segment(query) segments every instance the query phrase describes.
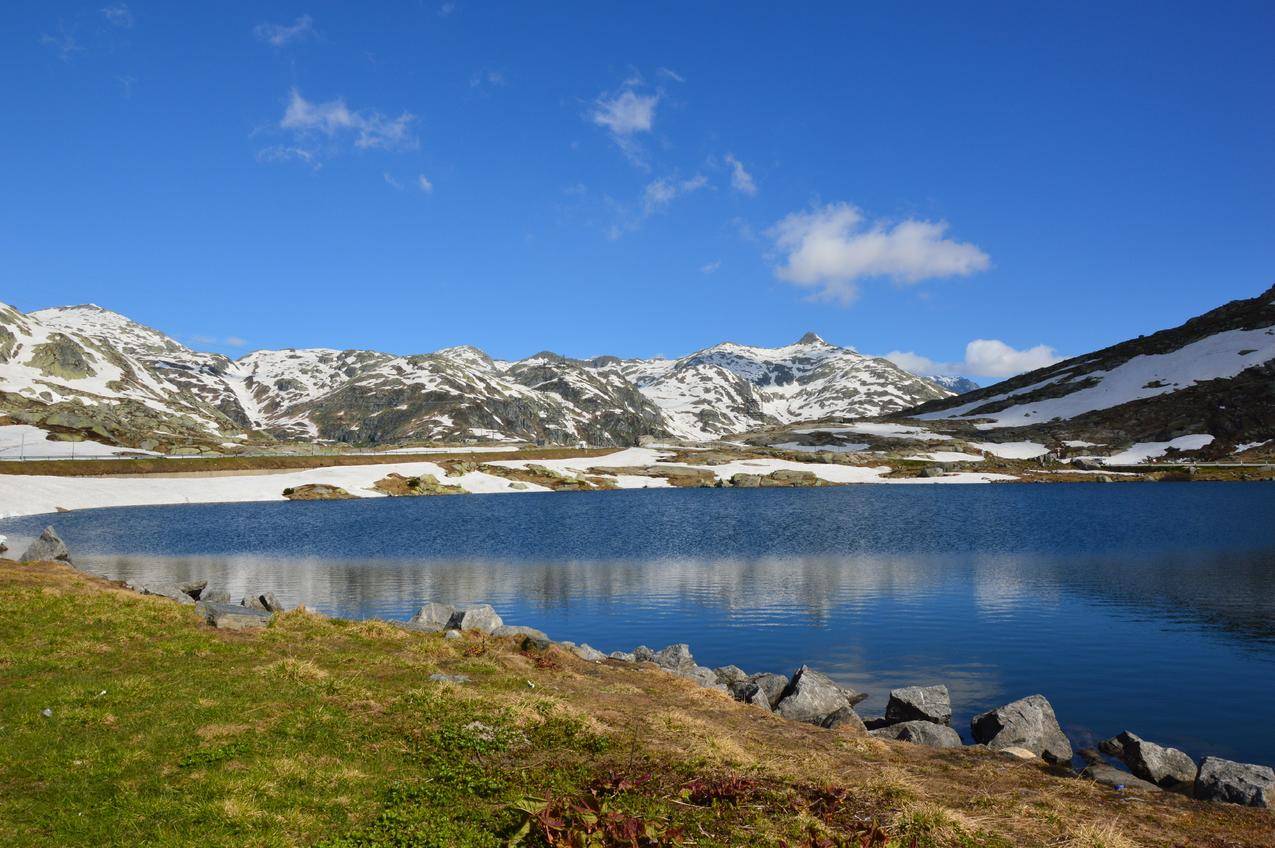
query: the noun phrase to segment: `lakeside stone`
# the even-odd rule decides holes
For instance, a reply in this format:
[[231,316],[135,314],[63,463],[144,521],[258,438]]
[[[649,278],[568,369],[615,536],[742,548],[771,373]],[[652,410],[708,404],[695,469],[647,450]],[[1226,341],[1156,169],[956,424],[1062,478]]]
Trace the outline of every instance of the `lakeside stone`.
[[729,665],[712,669],[718,682],[729,687],[746,682],[748,679],[748,674],[738,667],[733,665]]
[[651,661],[662,668],[675,671],[693,668],[697,665],[688,645],[684,643],[676,643],[668,646],[653,654]]
[[519,625],[502,625],[494,629],[491,635],[501,637],[520,636],[530,638],[538,642],[543,641],[547,643],[551,641],[548,636],[544,632],[532,627]]
[[1124,731],[1112,740],[1108,740],[1100,746],[1108,752],[1119,751],[1115,756],[1122,760],[1134,775],[1165,789],[1190,790],[1196,781],[1198,767],[1194,760],[1183,751],[1149,742],[1128,731]]
[[582,643],[571,648],[572,651],[580,658],[586,661],[593,662],[600,662],[606,659],[606,655],[586,643]]
[[200,601],[195,604],[197,613],[201,615],[208,624],[218,629],[241,630],[264,628],[270,622],[271,614],[262,610],[251,609],[238,605],[216,604]]
[[631,652],[615,651],[609,654],[609,658],[623,662],[631,663],[636,661],[636,656]]
[[908,687],[895,689],[890,692],[885,714],[885,719],[891,723],[899,723],[913,721],[931,722],[942,725],[950,725],[952,714],[951,700],[947,687],[943,685],[920,687]]
[[275,597],[271,591],[263,594],[256,594],[244,597],[241,601],[241,605],[248,608],[271,613],[285,611],[284,607]]
[[851,706],[846,706],[838,709],[819,722],[820,726],[829,729],[835,729],[843,727],[848,727],[861,732],[867,732],[861,719]]
[[167,598],[182,604],[192,605],[196,603],[195,599],[181,589],[181,585],[174,583],[161,583],[157,584],[144,584],[140,589],[141,594]]
[[881,728],[870,730],[869,734],[877,738],[892,739],[937,748],[961,748],[963,744],[958,733],[948,725],[923,720],[908,720]]
[[1266,766],[1240,763],[1215,757],[1207,757],[1201,762],[1195,784],[1195,797],[1202,800],[1220,801],[1254,807],[1269,808],[1275,799],[1275,770]]
[[1081,773],[1081,777],[1092,780],[1097,783],[1113,788],[1131,788],[1149,791],[1161,791],[1159,787],[1128,772],[1119,769],[1105,762],[1091,762]]
[[1069,762],[1073,754],[1070,742],[1060,728],[1051,704],[1038,693],[976,716],[971,721],[971,729],[974,739],[994,750],[1016,747],[1025,749],[1049,761],[1063,763]]
[[775,712],[785,718],[812,724],[820,724],[842,708],[848,708],[852,705],[845,692],[827,676],[804,665],[794,673],[775,708]]
[[407,626],[413,629],[429,631],[440,631],[446,629],[456,611],[449,605],[433,602],[429,602],[422,606],[407,622]]
[[199,600],[210,603],[227,604],[231,604],[231,596],[228,591],[222,590],[205,589],[200,592]]
[[176,583],[178,588],[194,600],[201,600],[203,591],[207,588],[209,582],[205,579],[201,579]]
[[19,558],[19,562],[54,561],[71,562],[68,548],[52,526],[48,526],[42,532],[40,536],[29,545],[27,549]]
[[504,622],[489,604],[477,604],[456,609],[448,622],[447,628],[465,631],[471,630],[490,634]]

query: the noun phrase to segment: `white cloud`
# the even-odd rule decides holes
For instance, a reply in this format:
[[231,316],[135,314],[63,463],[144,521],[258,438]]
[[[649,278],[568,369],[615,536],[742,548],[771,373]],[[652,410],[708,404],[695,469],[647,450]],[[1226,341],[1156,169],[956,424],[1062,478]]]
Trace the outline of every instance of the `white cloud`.
[[257,25],[253,30],[255,37],[276,47],[280,47],[312,37],[316,34],[313,25],[313,19],[308,15],[303,15],[290,24],[278,24],[262,23]]
[[386,183],[393,188],[400,191],[404,188],[403,184],[396,179],[387,171],[383,173],[383,178]]
[[813,298],[847,305],[857,299],[859,279],[885,277],[902,284],[913,284],[932,278],[969,275],[990,267],[990,257],[975,245],[946,238],[947,223],[908,219],[892,224],[885,221],[868,221],[860,209],[846,203],[833,203],[810,211],[791,213],[767,231],[784,260],[774,271],[779,279],[813,291]]
[[486,87],[501,87],[506,85],[506,79],[503,73],[497,70],[476,71],[470,78],[470,87],[473,89],[480,89]]
[[707,178],[701,174],[694,177],[680,182],[667,178],[661,178],[651,182],[645,188],[643,195],[643,208],[646,215],[650,215],[663,210],[677,197],[697,191],[707,186]]
[[432,183],[424,174],[418,175],[417,184],[420,190],[425,193],[433,193],[434,187]]
[[1055,364],[1065,358],[1058,355],[1053,347],[1042,344],[1022,350],[1016,349],[1002,341],[993,339],[976,339],[967,344],[963,361],[957,362],[940,362],[912,352],[894,351],[884,357],[909,372],[922,375],[957,375],[975,377],[1006,378],[1022,373]]
[[736,191],[750,196],[756,194],[757,188],[753,178],[738,159],[731,153],[726,153],[725,162],[732,167],[731,180],[732,186]]
[[657,69],[657,74],[668,78],[680,83],[685,83],[684,77],[672,70],[666,67],[661,67]]
[[607,129],[613,141],[634,164],[644,165],[643,151],[636,139],[636,134],[652,132],[656,107],[660,98],[659,94],[639,94],[633,88],[641,80],[629,80],[618,94],[612,95],[603,94],[597,99],[590,117],[594,124]]
[[389,118],[376,111],[350,109],[341,97],[325,102],[308,101],[295,88],[290,91],[289,101],[278,127],[292,134],[294,143],[290,145],[279,145],[260,151],[257,156],[259,161],[301,160],[317,168],[322,158],[348,142],[359,150],[411,151],[419,146],[419,141],[410,130],[416,116],[406,112],[395,118]]
[[721,260],[714,260],[707,263],[701,267],[701,273],[707,275],[715,273],[721,267]]
[[83,52],[83,48],[78,43],[74,36],[66,32],[59,26],[59,33],[56,37],[44,33],[41,38],[40,43],[54,51],[62,61],[69,62],[76,53]]
[[191,338],[194,343],[204,345],[223,345],[233,347],[243,347],[248,344],[247,340],[237,336],[220,337],[207,335],[196,335]]
[[100,12],[103,16],[111,25],[122,28],[131,28],[134,24],[135,20],[133,14],[126,4],[121,2],[113,4],[101,9]]
[[229,336],[224,339],[224,344],[234,347],[243,347],[248,344],[247,340],[236,336]]

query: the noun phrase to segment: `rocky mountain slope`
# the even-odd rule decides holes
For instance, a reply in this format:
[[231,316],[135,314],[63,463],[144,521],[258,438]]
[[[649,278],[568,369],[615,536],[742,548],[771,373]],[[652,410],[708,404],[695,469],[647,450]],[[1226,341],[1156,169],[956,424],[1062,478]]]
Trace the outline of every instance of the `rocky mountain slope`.
[[497,361],[469,345],[406,357],[371,351],[321,349],[258,351],[237,360],[191,349],[160,332],[93,305],[45,309],[25,315],[0,304],[0,423],[36,425],[66,440],[86,437],[108,444],[163,451],[194,444],[208,450],[273,439],[385,444],[415,441],[541,441],[560,444],[626,445],[644,436],[709,439],[766,426],[827,417],[861,417],[888,413],[952,394],[936,382],[906,373],[890,362],[829,344],[811,333],[793,345],[772,349],[724,343],[675,360],[570,359],[547,351],[516,362]]
[[1199,456],[1222,456],[1275,438],[1275,290],[1275,286],[1254,298],[1234,301],[1172,328],[1080,356],[960,396],[927,402],[904,414],[918,419],[964,423],[999,442],[1020,439],[1105,445],[1188,442],[1200,448]]

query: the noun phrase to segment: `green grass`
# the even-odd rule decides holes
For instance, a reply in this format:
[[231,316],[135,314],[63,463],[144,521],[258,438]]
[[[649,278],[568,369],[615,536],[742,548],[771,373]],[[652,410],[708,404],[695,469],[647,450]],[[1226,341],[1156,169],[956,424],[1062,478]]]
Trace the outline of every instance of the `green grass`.
[[[1110,827],[1111,812],[1091,787],[988,754],[930,752],[783,722],[657,671],[586,664],[561,651],[524,655],[513,641],[468,636],[455,642],[382,623],[332,621],[300,611],[276,616],[268,630],[226,634],[201,625],[190,607],[114,589],[62,566],[0,563],[0,846],[324,846],[328,848],[390,848],[523,845],[870,846],[881,848],[1058,844],[1072,830],[1046,827],[1016,811],[1041,803],[1066,823]],[[1273,843],[1249,836],[1269,833],[1267,814],[1210,808],[1196,833],[1225,833],[1234,845]],[[1141,805],[1142,826],[1180,828],[1185,820],[1179,801],[1177,806]],[[458,686],[427,681],[433,671],[469,674],[474,683]]]

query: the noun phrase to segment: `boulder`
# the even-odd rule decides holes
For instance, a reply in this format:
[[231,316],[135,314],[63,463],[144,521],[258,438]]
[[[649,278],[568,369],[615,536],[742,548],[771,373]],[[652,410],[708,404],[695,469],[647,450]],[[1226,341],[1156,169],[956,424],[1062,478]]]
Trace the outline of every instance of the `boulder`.
[[1021,747],[1014,746],[1010,746],[999,750],[1002,754],[1023,760],[1036,760],[1040,758],[1031,751]]
[[242,630],[264,628],[271,620],[271,614],[262,610],[253,609],[238,605],[208,603],[201,601],[196,604],[196,611],[210,625],[219,629]]
[[846,706],[838,709],[818,723],[823,727],[830,729],[846,727],[862,732],[867,732],[864,724],[852,707]]
[[284,607],[275,597],[271,591],[263,594],[256,594],[244,597],[241,601],[241,605],[247,608],[253,609],[270,613],[286,611]]
[[208,584],[207,579],[202,579],[177,583],[178,588],[194,600],[199,600],[203,599],[202,595]]
[[713,669],[718,682],[729,687],[733,685],[740,684],[748,681],[748,675],[743,670],[736,666],[732,665],[725,666]]
[[959,748],[963,744],[958,733],[948,725],[922,720],[910,720],[869,731],[871,735],[878,738],[887,738],[935,748]]
[[1102,745],[1107,749],[1121,751],[1117,756],[1126,764],[1134,775],[1165,789],[1190,790],[1196,779],[1198,768],[1194,760],[1185,752],[1146,741],[1126,730]]
[[1148,791],[1159,791],[1160,787],[1104,762],[1092,762],[1081,771],[1081,776],[1095,782],[1118,790],[1132,788]]
[[668,646],[653,654],[651,661],[662,668],[675,671],[694,669],[697,665],[688,645],[684,643],[679,643]]
[[775,712],[785,718],[813,724],[821,724],[840,709],[853,707],[844,691],[825,675],[804,665],[795,672],[775,706]]
[[947,687],[942,685],[921,687],[909,687],[891,690],[884,717],[893,723],[916,721],[930,722],[942,725],[950,725],[952,714],[951,702]]
[[453,607],[444,604],[429,602],[420,608],[407,622],[407,626],[413,629],[436,632],[446,629],[456,611]]
[[655,652],[645,645],[640,645],[634,649],[633,654],[635,662],[654,662]]
[[155,584],[144,584],[140,589],[141,594],[163,597],[176,601],[182,604],[195,604],[196,600],[182,590],[179,584],[173,583],[159,583]]
[[443,638],[449,641],[457,640],[463,638],[460,631],[452,630],[448,630],[443,633]]
[[465,630],[475,630],[489,635],[504,622],[489,604],[479,604],[455,609],[448,623],[448,629]]
[[810,471],[787,469],[778,469],[762,477],[759,482],[762,487],[798,487],[819,486],[822,481],[816,474]]
[[615,651],[609,654],[609,658],[623,662],[631,663],[636,661],[635,653],[629,652]]
[[761,484],[761,475],[744,473],[736,473],[730,479],[730,483],[733,487],[746,488],[758,488]]
[[[546,636],[525,635],[520,644],[520,650],[527,652],[538,652],[547,650],[552,644],[552,641]],[[460,636],[459,631],[446,631],[445,638],[451,635]]]
[[789,682],[788,678],[781,675],[770,673],[761,673],[749,676],[745,681],[735,684],[728,684],[729,691],[737,700],[757,705],[763,705],[768,709],[773,709],[782,697]]
[[52,526],[47,526],[39,536],[19,558],[19,562],[54,561],[71,562],[69,552],[64,542],[58,535]]
[[1195,784],[1195,796],[1200,799],[1226,802],[1268,809],[1275,800],[1275,770],[1265,766],[1239,763],[1215,757],[1207,757],[1201,762]]
[[1051,705],[1043,696],[1036,694],[973,717],[971,727],[974,739],[994,750],[1016,747],[1023,748],[1052,762],[1066,763],[1072,759],[1072,747],[1059,725]]
[[547,642],[551,641],[545,633],[537,629],[528,626],[514,625],[502,625],[494,629],[491,635],[499,637],[524,637],[531,638],[538,641],[543,640]]
[[942,477],[944,473],[943,468],[938,466],[932,466],[921,469],[918,476],[924,478],[935,478]]
[[1106,467],[1102,461],[1095,458],[1082,457],[1071,460],[1070,465],[1080,470],[1091,471],[1103,471]]
[[606,659],[606,655],[590,646],[586,642],[576,646],[571,649],[579,658],[591,662],[600,662]]
[[210,603],[223,604],[231,604],[231,596],[228,591],[222,590],[205,589],[200,592],[199,600]]

